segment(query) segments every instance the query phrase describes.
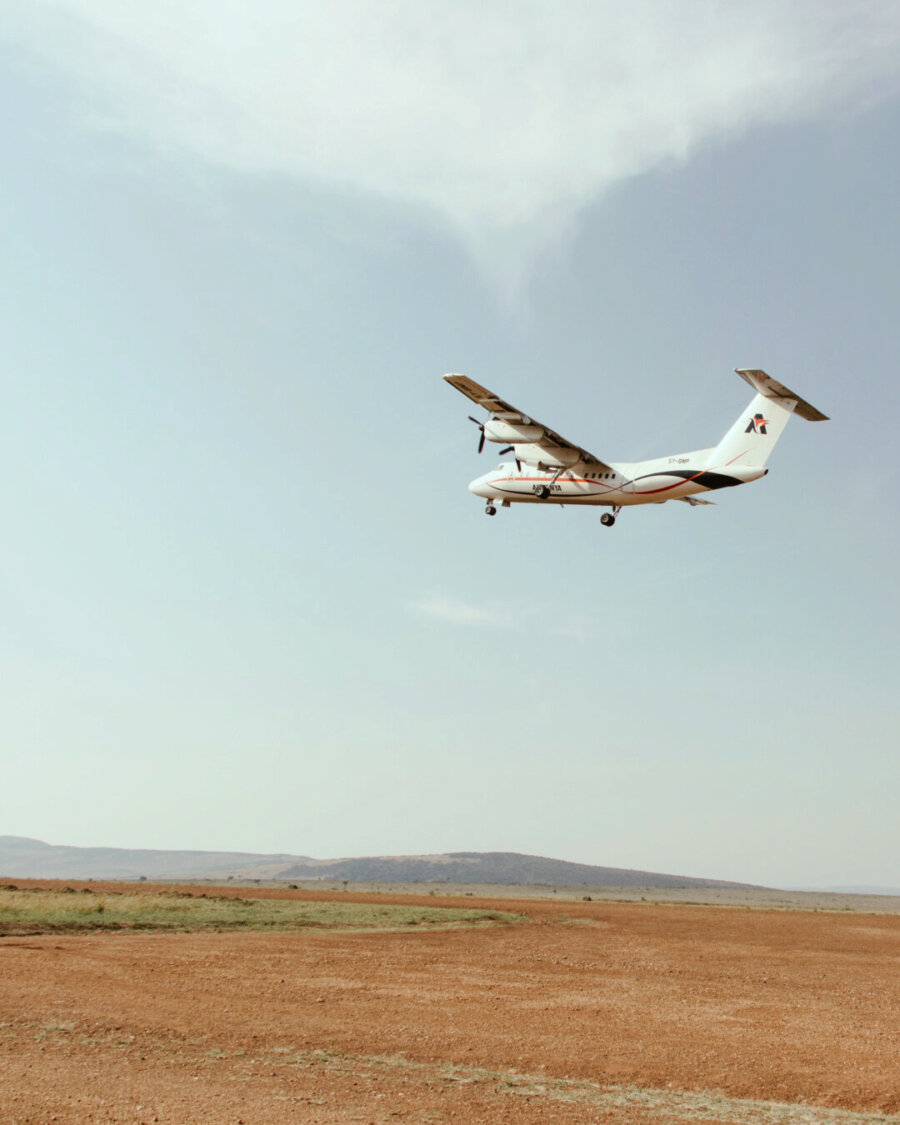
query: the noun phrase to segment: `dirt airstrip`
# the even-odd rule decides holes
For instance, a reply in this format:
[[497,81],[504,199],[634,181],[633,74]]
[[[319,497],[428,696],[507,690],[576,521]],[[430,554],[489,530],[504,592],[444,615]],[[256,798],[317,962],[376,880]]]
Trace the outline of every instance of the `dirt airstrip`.
[[[855,1125],[874,1120],[900,1122],[900,916],[632,903],[389,896],[378,900],[521,910],[523,922],[479,928],[424,931],[50,935],[0,938],[0,1121],[7,1125],[91,1122],[244,1125],[320,1122],[703,1122],[760,1125],[801,1122]],[[241,888],[231,894],[315,898],[314,892]]]

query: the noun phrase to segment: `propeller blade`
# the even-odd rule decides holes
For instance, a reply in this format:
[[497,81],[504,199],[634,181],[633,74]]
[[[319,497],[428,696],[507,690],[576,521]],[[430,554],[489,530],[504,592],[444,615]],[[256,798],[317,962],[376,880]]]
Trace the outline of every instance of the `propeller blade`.
[[484,423],[471,416],[467,416],[470,421],[477,425],[480,431],[480,438],[478,446],[478,453],[480,454],[483,450],[485,442]]
[[507,446],[507,447],[499,451],[499,455],[501,456],[513,451],[514,447],[512,446]]

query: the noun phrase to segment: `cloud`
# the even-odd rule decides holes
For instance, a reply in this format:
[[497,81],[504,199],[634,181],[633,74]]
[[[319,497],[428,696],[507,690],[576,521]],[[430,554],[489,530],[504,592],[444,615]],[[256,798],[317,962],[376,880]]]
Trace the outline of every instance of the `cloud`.
[[231,0],[15,0],[5,9],[5,35],[76,77],[96,123],[137,134],[167,152],[181,150],[239,171],[284,173],[312,186],[416,208],[440,217],[459,233],[479,261],[512,278],[544,247],[570,230],[579,209],[613,184],[756,125],[796,120],[838,106],[856,107],[896,89],[900,5],[882,0],[735,0],[694,4],[672,0],[568,0],[562,5],[543,0],[384,0],[261,1],[251,6]]
[[507,625],[507,616],[503,611],[502,607],[495,605],[476,606],[448,596],[437,594],[409,603],[410,608],[424,617],[456,625],[503,626]]
[[594,633],[593,620],[580,609],[567,608],[554,601],[523,604],[496,601],[474,604],[439,592],[406,604],[408,608],[420,616],[453,625],[485,627],[528,631],[529,635],[544,637],[561,637],[578,640],[589,639]]

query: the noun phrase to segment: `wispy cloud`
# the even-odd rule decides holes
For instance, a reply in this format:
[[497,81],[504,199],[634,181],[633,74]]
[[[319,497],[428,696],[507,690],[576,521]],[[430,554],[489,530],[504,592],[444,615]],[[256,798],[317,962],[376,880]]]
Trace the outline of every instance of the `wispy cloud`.
[[510,619],[508,613],[496,603],[477,605],[452,597],[440,594],[435,594],[407,604],[413,611],[424,617],[456,625],[495,626],[508,626]]
[[552,601],[521,604],[498,601],[472,602],[442,593],[434,593],[407,603],[407,608],[424,618],[453,625],[513,630],[526,630],[530,635],[547,638],[562,637],[577,640],[587,640],[594,634],[594,625],[592,616],[574,608]]
[[425,209],[451,223],[481,261],[512,277],[544,246],[568,230],[579,208],[618,181],[758,124],[794,120],[842,105],[857,105],[896,88],[900,5],[882,0],[731,0],[700,4],[655,0],[569,0],[561,5],[542,0],[395,0],[379,4],[358,0],[298,4],[290,0],[264,0],[251,6],[207,0],[16,0],[5,6],[3,33],[76,76],[98,122],[141,135],[166,150],[177,148],[239,170],[287,173],[307,183]]

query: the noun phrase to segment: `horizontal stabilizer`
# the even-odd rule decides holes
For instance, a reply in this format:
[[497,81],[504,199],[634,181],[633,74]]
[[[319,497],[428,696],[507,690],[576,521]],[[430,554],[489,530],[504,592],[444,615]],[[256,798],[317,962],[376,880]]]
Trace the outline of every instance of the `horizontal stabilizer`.
[[793,412],[798,416],[810,421],[819,421],[828,420],[828,417],[762,370],[756,369],[735,369],[735,372],[739,375],[759,393],[768,399],[783,399],[795,401],[796,405]]

